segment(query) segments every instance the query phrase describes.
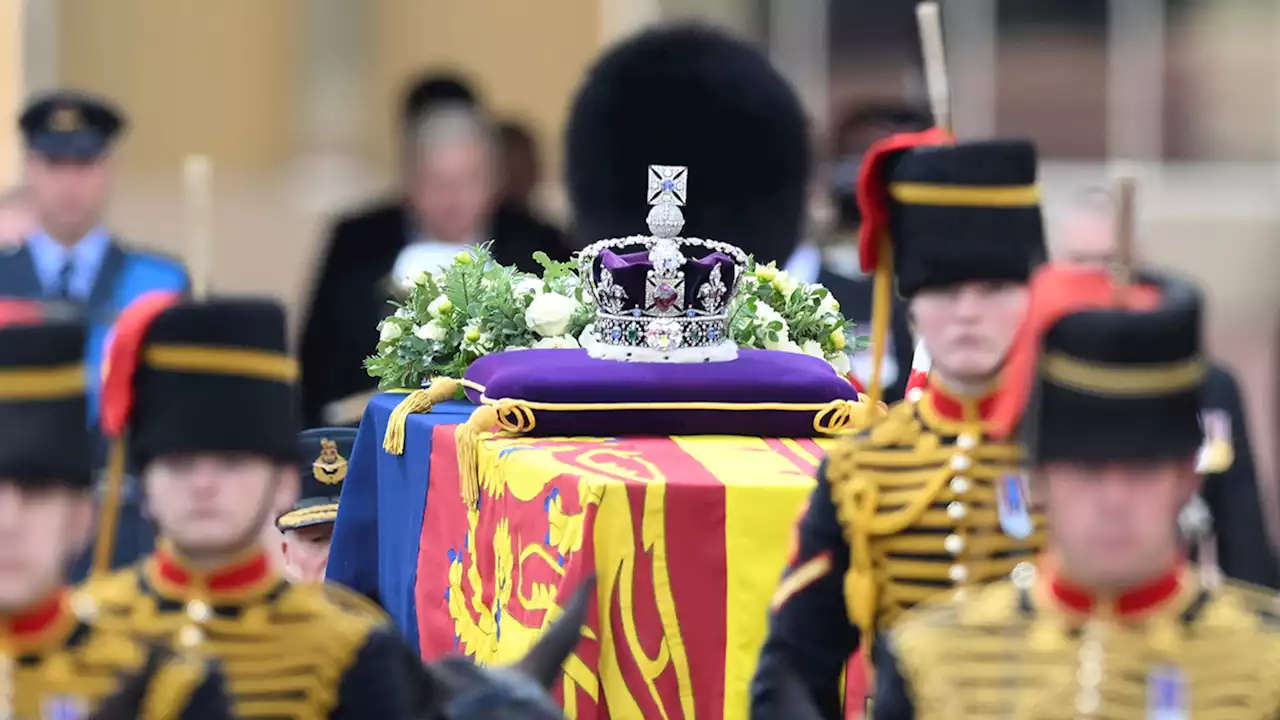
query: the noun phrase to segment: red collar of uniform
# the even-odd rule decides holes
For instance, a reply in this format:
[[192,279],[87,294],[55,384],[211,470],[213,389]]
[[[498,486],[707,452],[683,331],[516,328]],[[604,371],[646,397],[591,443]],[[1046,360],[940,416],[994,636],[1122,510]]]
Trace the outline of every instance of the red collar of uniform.
[[260,547],[255,547],[240,556],[212,570],[197,570],[166,542],[158,548],[147,563],[147,574],[157,590],[163,594],[183,599],[197,597],[213,601],[222,600],[233,601],[263,594],[275,586],[278,580],[267,553]]
[[1118,618],[1139,616],[1163,606],[1179,595],[1179,591],[1184,587],[1185,561],[1180,560],[1172,569],[1148,582],[1109,598],[1103,598],[1088,589],[1073,583],[1065,578],[1050,565],[1047,570],[1047,589],[1053,600],[1069,612],[1084,615],[1095,615],[1108,612]]
[[0,615],[0,646],[15,652],[32,649],[43,645],[54,638],[63,636],[76,621],[76,617],[70,610],[65,590],[60,588],[56,593],[20,611]]
[[922,401],[930,412],[940,420],[952,422],[978,423],[986,419],[994,409],[999,392],[998,389],[993,389],[974,396],[968,396],[953,392],[932,374],[928,382]]

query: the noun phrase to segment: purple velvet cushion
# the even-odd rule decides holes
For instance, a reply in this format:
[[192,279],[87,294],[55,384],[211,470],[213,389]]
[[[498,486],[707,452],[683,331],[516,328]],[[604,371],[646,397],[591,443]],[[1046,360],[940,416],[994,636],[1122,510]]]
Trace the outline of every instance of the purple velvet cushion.
[[[592,359],[582,349],[513,350],[483,357],[469,367],[466,378],[485,387],[484,397],[490,401],[509,399],[548,405],[566,405],[586,403],[783,403],[808,406],[794,409],[653,409],[597,410],[534,408],[535,426],[528,434],[536,436],[653,436],[722,434],[767,437],[813,437],[821,434],[813,426],[820,407],[837,400],[857,400],[856,390],[823,360],[795,353],[740,348],[736,361],[712,363],[629,363]],[[468,396],[475,402],[482,400],[477,392],[468,389]]]

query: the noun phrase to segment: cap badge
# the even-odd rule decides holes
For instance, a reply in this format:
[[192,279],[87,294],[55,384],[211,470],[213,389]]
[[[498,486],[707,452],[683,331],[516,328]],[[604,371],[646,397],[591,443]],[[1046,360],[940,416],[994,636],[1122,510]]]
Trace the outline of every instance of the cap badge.
[[49,129],[54,132],[63,133],[72,133],[80,131],[85,125],[84,119],[79,109],[75,107],[62,107],[54,110],[51,114],[48,123]]
[[321,439],[321,453],[312,464],[313,477],[319,482],[330,485],[334,485],[342,483],[346,476],[348,468],[348,461],[339,453],[337,444],[329,439]]

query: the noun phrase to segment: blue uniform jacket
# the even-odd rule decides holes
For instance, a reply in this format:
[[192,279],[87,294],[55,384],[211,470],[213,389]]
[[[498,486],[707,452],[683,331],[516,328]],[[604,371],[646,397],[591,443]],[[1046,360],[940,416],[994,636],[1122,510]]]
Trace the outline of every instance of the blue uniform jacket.
[[[190,280],[181,261],[158,254],[124,248],[118,238],[112,239],[83,308],[90,326],[86,352],[89,377],[89,427],[96,427],[100,397],[101,367],[108,334],[118,314],[134,300],[150,291],[188,291]],[[154,541],[154,530],[142,514],[137,488],[129,487],[121,513],[113,566],[121,566],[151,551]],[[46,291],[38,278],[30,252],[24,245],[0,257],[0,296],[36,299],[47,298]],[[73,568],[73,582],[82,579],[87,571],[91,550]],[[105,451],[99,454],[100,463],[105,457]]]

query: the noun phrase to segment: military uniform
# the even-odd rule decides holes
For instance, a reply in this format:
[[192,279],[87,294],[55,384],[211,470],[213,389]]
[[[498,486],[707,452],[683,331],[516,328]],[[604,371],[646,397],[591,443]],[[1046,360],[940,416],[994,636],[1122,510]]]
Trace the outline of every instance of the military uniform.
[[[917,390],[869,428],[832,449],[819,471],[817,487],[797,528],[796,550],[775,595],[770,629],[752,686],[752,718],[784,717],[782,678],[790,672],[805,687],[823,717],[842,717],[839,681],[847,660],[866,640],[875,666],[883,655],[872,639],[892,626],[904,610],[935,596],[1002,578],[1020,561],[1033,556],[1042,544],[1042,518],[1027,505],[1020,446],[988,437],[982,424],[1000,392],[967,398],[934,381],[922,392]],[[1025,142],[993,141],[940,145],[950,138],[936,131],[895,136],[871,148],[858,190],[864,218],[860,248],[864,270],[883,272],[891,260],[899,292],[908,299],[920,290],[983,280],[1024,282],[1044,253],[1033,146]]]
[[[947,600],[919,608],[903,617],[890,632],[876,709],[877,717],[894,720],[1011,717],[1033,720],[1064,718],[1178,718],[1252,720],[1280,718],[1280,631],[1271,594],[1236,585],[1213,589],[1203,584],[1194,568],[1181,562],[1152,580],[1108,599],[1066,580],[1052,554],[1038,568],[1029,563],[1015,570],[1011,580],[988,586],[969,598]],[[1030,320],[1007,363],[1007,387],[1021,389],[1021,396],[1007,395],[992,420],[997,437],[1011,431],[1031,397],[1036,400],[1023,425],[1038,462],[1112,462],[1193,459],[1202,440],[1198,419],[1207,367],[1200,345],[1201,298],[1193,286],[1175,279],[1148,276],[1123,307],[1113,305],[1114,285],[1099,271],[1062,268],[1034,279]]]
[[[161,547],[144,563],[91,584],[102,623],[125,627],[148,638],[175,638],[181,646],[200,649],[223,663],[238,718],[402,718],[410,716],[402,647],[384,619],[364,611],[364,603],[334,603],[352,594],[320,585],[291,585],[278,576],[253,531],[242,557],[217,568],[198,570],[162,535]],[[275,302],[238,299],[184,304],[174,298],[152,297],[130,308],[121,318],[108,361],[103,425],[117,441],[128,428],[128,452],[134,465],[145,469],[154,458],[176,454],[232,454],[264,457],[287,467],[296,462],[295,363],[286,353],[284,310]]]
[[341,492],[357,431],[352,428],[329,427],[304,430],[298,435],[298,459],[302,488],[297,502],[293,508],[276,519],[277,528],[282,532],[323,524],[332,525],[336,520]]
[[[129,716],[147,720],[228,718],[232,717],[221,676],[207,663],[192,654],[175,655],[132,639],[128,633],[99,624],[95,604],[88,597],[60,587],[32,606],[0,615],[0,718],[78,718],[94,710],[119,691],[128,676],[147,675],[140,705],[129,709]],[[84,363],[85,326],[77,321],[41,320],[40,305],[0,301],[0,426],[7,440],[0,447],[0,478],[17,484],[22,493],[53,487],[90,493],[91,443],[84,425],[86,395]],[[15,324],[15,313],[26,317]]]

